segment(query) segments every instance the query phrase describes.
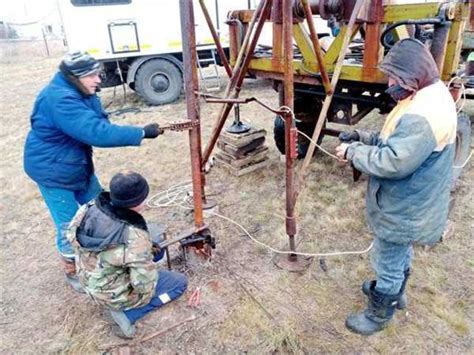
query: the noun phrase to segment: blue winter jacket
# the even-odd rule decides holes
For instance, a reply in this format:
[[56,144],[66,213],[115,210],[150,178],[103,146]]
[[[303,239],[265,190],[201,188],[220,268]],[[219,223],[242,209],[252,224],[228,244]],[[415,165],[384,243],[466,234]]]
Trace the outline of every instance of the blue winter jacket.
[[414,241],[423,244],[433,244],[441,238],[447,219],[456,133],[457,118],[455,104],[447,88],[441,81],[437,82],[418,91],[414,96],[401,101],[389,115],[380,133],[369,134],[358,130],[360,141],[349,145],[347,152],[347,157],[357,169],[369,175],[368,188],[366,198],[366,209],[368,225],[376,237],[393,243],[404,244]]
[[37,183],[46,187],[61,188],[76,191],[85,188],[94,170],[92,158],[92,146],[102,147],[139,146],[143,137],[143,129],[138,127],[113,125],[109,122],[108,115],[103,109],[97,95],[84,95],[72,84],[68,82],[62,73],[58,72],[50,83],[41,91],[36,100],[31,117],[31,128],[26,140],[24,152],[24,168],[27,174]]

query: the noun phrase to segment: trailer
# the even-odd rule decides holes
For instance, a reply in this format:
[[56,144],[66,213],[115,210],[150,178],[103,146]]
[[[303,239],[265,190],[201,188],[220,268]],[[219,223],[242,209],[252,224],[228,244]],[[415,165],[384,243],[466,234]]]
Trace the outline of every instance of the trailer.
[[[143,97],[146,102],[153,105],[165,104],[177,100],[182,92],[183,82],[183,62],[180,24],[179,1],[172,0],[58,0],[68,49],[86,51],[103,63],[104,73],[103,87],[111,87],[125,83]],[[203,0],[223,47],[224,52],[228,53],[229,43],[229,27],[225,24],[229,10],[237,8],[251,9],[255,1],[245,0]],[[216,52],[216,46],[202,11],[196,13],[196,42],[200,67],[211,64],[223,64]]]
[[[301,271],[307,264],[305,258],[299,258],[296,249],[297,224],[295,207],[307,177],[306,171],[319,140],[326,135],[338,136],[341,131],[335,127],[330,129],[329,124],[354,125],[375,109],[385,114],[397,104],[386,93],[388,79],[378,67],[389,49],[401,38],[414,37],[425,43],[433,56],[441,77],[449,88],[455,100],[459,102],[459,88],[452,84],[459,79],[458,71],[462,50],[463,35],[469,23],[472,1],[466,0],[436,1],[410,0],[261,0],[256,10],[234,10],[229,13],[228,22],[230,26],[230,62],[233,67],[233,73],[222,97],[207,96],[206,102],[221,105],[210,136],[205,146],[201,143],[199,99],[203,96],[200,92],[195,67],[196,57],[194,51],[194,13],[192,0],[180,0],[182,17],[185,67],[185,86],[188,120],[197,125],[190,131],[190,139],[195,227],[203,226],[203,207],[206,203],[204,171],[231,110],[235,105],[256,102],[275,114],[274,136],[278,148],[285,157],[286,209],[285,226],[289,241],[289,251],[280,251],[275,258],[275,264],[293,271]],[[459,106],[458,125],[452,187],[470,156],[471,129],[469,119]],[[279,96],[279,107],[271,107],[255,97],[238,98],[247,75],[271,80]],[[318,16],[338,28],[326,44],[314,23]],[[259,46],[264,27],[271,28],[271,45]],[[296,158],[305,158],[296,174]],[[358,178],[354,169],[354,181]]]

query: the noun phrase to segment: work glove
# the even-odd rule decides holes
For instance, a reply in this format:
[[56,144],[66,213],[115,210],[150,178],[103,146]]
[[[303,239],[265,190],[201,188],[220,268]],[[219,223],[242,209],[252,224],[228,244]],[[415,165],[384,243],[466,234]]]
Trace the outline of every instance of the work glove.
[[161,249],[158,245],[153,245],[152,247],[153,261],[156,262],[157,262],[162,259],[165,253],[165,249]]
[[348,143],[361,140],[360,139],[360,137],[357,131],[353,130],[351,131],[341,132],[338,137],[341,142]]
[[151,123],[153,124],[149,124],[143,127],[144,134],[144,138],[147,139],[153,139],[157,137],[164,132],[159,126],[157,123]]

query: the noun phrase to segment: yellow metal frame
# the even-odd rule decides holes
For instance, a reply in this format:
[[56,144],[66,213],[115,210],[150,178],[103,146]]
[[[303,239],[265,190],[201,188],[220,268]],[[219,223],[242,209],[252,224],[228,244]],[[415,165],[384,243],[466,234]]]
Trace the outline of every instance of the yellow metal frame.
[[[446,53],[442,73],[442,80],[447,81],[456,71],[459,61],[459,55],[461,50],[463,33],[469,14],[469,3],[452,3],[454,15],[449,33]],[[293,26],[293,34],[294,40],[302,55],[303,59],[295,59],[294,66],[295,75],[303,76],[318,77],[319,71],[319,66],[316,58],[308,31],[304,23],[298,23]],[[411,19],[416,20],[437,17],[443,4],[437,3],[427,3],[425,4],[397,5],[384,5],[384,14],[382,24],[391,23]],[[367,75],[367,71],[363,76],[363,66],[359,64],[345,64],[342,68],[340,79],[352,81],[372,83],[385,83],[386,79],[383,73],[376,68]],[[335,39],[324,55],[323,60],[328,73],[332,73],[339,55],[347,26],[343,26]],[[278,74],[283,74],[283,63],[270,58],[255,58],[250,61],[249,69]],[[395,32],[400,38],[407,37],[406,28],[402,26]],[[362,23],[355,26],[352,39],[363,24]]]

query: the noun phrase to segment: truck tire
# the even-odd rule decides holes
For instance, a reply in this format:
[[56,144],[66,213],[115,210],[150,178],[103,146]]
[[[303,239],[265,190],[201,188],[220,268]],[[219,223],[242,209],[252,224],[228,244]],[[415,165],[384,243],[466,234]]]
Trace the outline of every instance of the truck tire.
[[[284,155],[285,153],[285,122],[279,117],[281,116],[276,116],[274,122],[274,136],[275,144],[279,152]],[[298,159],[302,159],[305,157],[310,144],[310,142],[303,136],[299,133],[297,143]],[[315,122],[296,122],[296,128],[311,137],[313,133],[315,126]],[[322,133],[318,140],[318,144],[321,144],[323,137]]]
[[149,105],[161,105],[170,103],[175,101],[179,98],[183,85],[183,79],[182,74],[178,67],[169,61],[164,59],[151,59],[142,64],[138,70],[135,77],[135,89],[145,100]]
[[466,161],[470,153],[471,137],[471,124],[469,116],[464,112],[459,112],[457,120],[457,130],[455,146],[455,150],[454,165],[452,177],[451,182],[451,191],[455,190],[457,182],[462,172],[463,168],[461,167]]

